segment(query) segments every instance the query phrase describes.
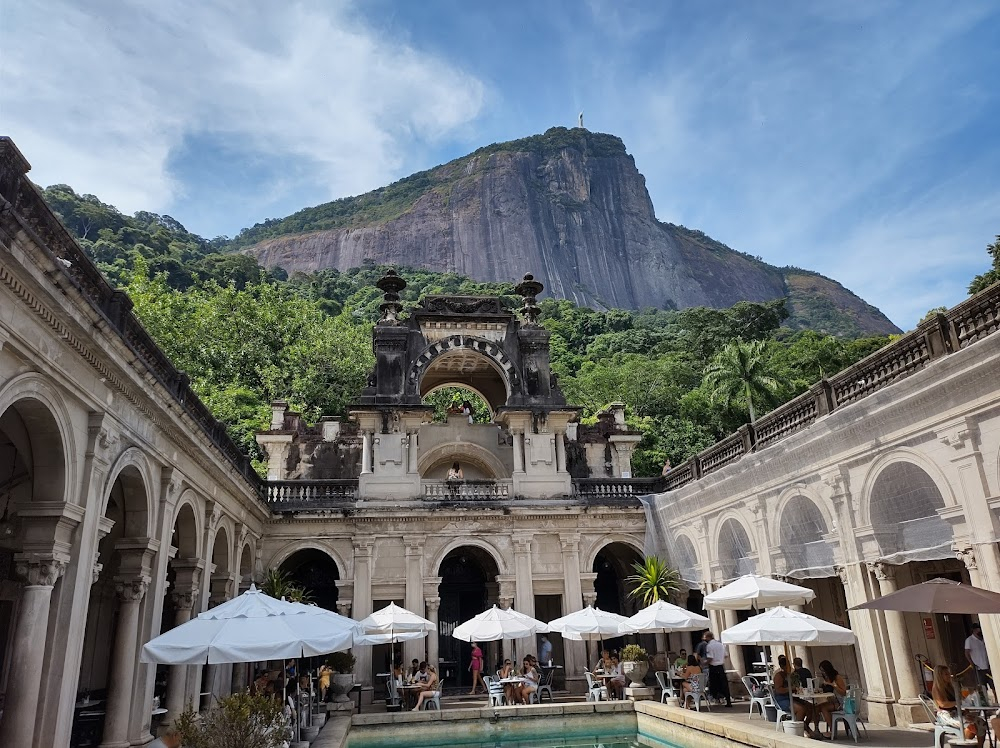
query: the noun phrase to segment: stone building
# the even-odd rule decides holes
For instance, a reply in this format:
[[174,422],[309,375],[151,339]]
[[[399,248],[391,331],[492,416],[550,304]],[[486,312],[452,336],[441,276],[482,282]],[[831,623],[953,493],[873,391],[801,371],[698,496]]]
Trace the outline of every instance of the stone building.
[[[154,697],[166,706],[168,721],[187,703],[201,704],[244,684],[244,667],[157,667],[137,662],[144,642],[242,590],[273,565],[307,578],[318,601],[359,618],[390,599],[441,621],[441,635],[426,640],[427,655],[460,661],[448,628],[460,617],[493,600],[552,618],[594,600],[608,607],[625,605],[621,580],[642,550],[646,520],[627,475],[635,440],[610,412],[585,440],[607,442],[590,450],[572,440],[575,411],[560,398],[548,371],[546,333],[495,307],[478,318],[456,307],[465,300],[437,300],[404,324],[395,324],[396,305],[390,299],[375,339],[381,365],[345,424],[330,419],[307,429],[280,406],[266,439],[274,480],[262,480],[133,315],[127,295],[110,287],[26,177],[30,165],[8,138],[0,138],[0,695],[0,745],[51,748],[89,736],[108,748],[150,743]],[[492,404],[494,424],[428,423],[420,394],[460,374]],[[440,480],[441,466],[460,458],[471,478],[455,491]],[[582,667],[585,655],[580,645],[561,652],[572,676]],[[373,651],[361,649],[358,675],[371,682]],[[463,320],[475,328],[447,327]]]

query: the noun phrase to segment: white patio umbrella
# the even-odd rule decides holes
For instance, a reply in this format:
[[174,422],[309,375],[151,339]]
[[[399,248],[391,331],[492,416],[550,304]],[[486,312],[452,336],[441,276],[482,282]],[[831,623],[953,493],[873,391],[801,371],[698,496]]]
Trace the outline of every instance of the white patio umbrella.
[[540,634],[548,633],[550,630],[548,624],[511,608],[510,608],[505,611],[513,616],[526,622],[535,627],[536,631],[535,633]]
[[320,608],[291,603],[271,598],[252,585],[248,591],[155,638],[143,646],[140,657],[141,662],[179,665],[232,663],[316,656],[349,649],[361,632],[356,622]]
[[782,645],[790,643],[807,646],[834,646],[854,644],[856,639],[853,631],[813,616],[784,607],[777,606],[723,631],[720,638],[724,644],[743,645]]
[[[427,637],[428,633],[438,629],[434,623],[391,602],[389,605],[373,613],[358,623],[365,634],[360,638],[360,644],[373,644],[388,643],[392,645],[398,642]],[[394,651],[390,655],[390,660],[394,662]]]
[[620,630],[620,633],[664,633],[690,631],[695,631],[710,628],[711,624],[710,619],[706,617],[660,599],[627,619],[626,630]]
[[815,598],[815,592],[808,588],[783,582],[772,578],[755,575],[745,575],[705,596],[704,603],[705,610],[739,610],[762,609],[780,605],[790,605],[805,604]]
[[626,617],[613,613],[601,610],[592,606],[588,606],[583,609],[549,622],[548,626],[550,631],[561,633],[564,638],[574,640],[586,640],[590,641],[619,636],[624,633],[633,633],[634,630]]
[[493,607],[456,626],[452,633],[453,637],[465,642],[482,641],[491,641],[526,638],[540,632],[535,624],[540,624],[547,632],[548,626],[524,614],[516,613],[511,610],[502,609],[495,605]]

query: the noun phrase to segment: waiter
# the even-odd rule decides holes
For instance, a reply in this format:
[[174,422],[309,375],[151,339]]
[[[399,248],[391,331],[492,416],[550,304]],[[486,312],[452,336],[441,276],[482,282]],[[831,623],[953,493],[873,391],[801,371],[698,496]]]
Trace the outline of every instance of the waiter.
[[980,686],[989,686],[994,692],[996,697],[996,690],[994,686],[981,627],[977,625],[972,628],[972,633],[966,640],[964,646],[966,659],[977,672],[977,681]]
[[721,642],[715,639],[711,631],[705,633],[706,644],[705,651],[709,666],[709,676],[708,689],[713,698],[720,700],[725,698],[727,708],[732,706],[731,696],[725,670],[725,647]]

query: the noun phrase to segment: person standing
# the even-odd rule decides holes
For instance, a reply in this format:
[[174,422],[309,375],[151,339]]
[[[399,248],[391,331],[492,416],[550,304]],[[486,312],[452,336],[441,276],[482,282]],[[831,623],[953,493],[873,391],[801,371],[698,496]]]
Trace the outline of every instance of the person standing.
[[705,633],[706,641],[705,651],[709,666],[709,691],[713,698],[720,700],[725,699],[727,707],[732,707],[732,702],[728,682],[725,671],[725,647],[721,642],[715,639],[711,631]]
[[552,644],[544,634],[540,639],[539,658],[542,665],[546,665],[551,664],[553,649]]
[[469,669],[472,675],[472,689],[469,694],[474,696],[477,692],[477,687],[481,685],[485,694],[489,692],[482,678],[483,663],[484,659],[483,652],[476,642],[472,642],[472,648]]
[[976,671],[977,677],[977,683],[981,686],[987,686],[993,690],[996,698],[996,691],[992,677],[982,630],[979,625],[975,625],[970,636],[966,640],[964,646],[966,659]]
[[704,668],[708,667],[706,648],[707,648],[708,638],[711,634],[709,631],[705,631],[702,636],[701,641],[696,645],[694,653],[699,660],[699,664]]

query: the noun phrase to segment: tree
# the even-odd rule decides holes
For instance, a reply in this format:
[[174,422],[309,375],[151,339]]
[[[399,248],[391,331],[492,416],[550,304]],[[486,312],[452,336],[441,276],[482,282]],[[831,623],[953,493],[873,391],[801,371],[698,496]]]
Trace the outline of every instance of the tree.
[[997,235],[995,241],[991,244],[987,246],[987,253],[992,257],[992,268],[985,273],[978,276],[970,283],[969,290],[969,294],[975,294],[981,291],[1000,280],[1000,235]]
[[625,579],[630,586],[629,596],[640,599],[644,605],[648,606],[658,601],[667,601],[670,594],[679,588],[679,573],[668,565],[666,561],[654,555],[645,557],[642,561],[634,563],[632,567],[634,573]]
[[310,603],[312,594],[294,582],[288,574],[280,569],[268,569],[261,585],[261,592],[277,599],[283,599],[293,602]]
[[756,421],[756,405],[762,405],[771,401],[778,389],[778,381],[772,376],[766,341],[749,341],[736,340],[726,345],[713,359],[705,371],[704,382],[713,394],[713,400],[729,403],[741,403],[748,409],[751,425]]

